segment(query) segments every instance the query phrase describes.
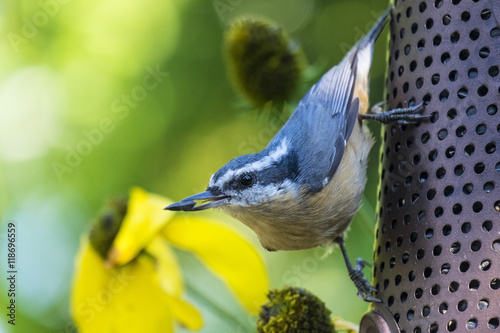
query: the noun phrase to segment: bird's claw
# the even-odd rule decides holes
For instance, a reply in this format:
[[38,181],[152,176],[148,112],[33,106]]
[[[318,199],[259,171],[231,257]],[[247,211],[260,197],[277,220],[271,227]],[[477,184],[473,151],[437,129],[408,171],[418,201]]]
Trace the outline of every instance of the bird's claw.
[[369,283],[367,279],[364,276],[362,269],[366,266],[370,266],[372,265],[365,260],[360,258],[356,259],[356,269],[353,268],[348,257],[347,252],[345,248],[344,241],[343,237],[339,236],[334,240],[339,246],[343,256],[350,279],[352,280],[358,290],[357,295],[363,300],[367,302],[380,302],[382,301],[372,296],[372,292],[377,292],[377,289]]
[[402,125],[410,124],[414,124],[421,121],[426,121],[430,119],[431,115],[424,115],[420,114],[425,108],[423,101],[417,105],[404,108],[398,108],[383,112],[381,106],[386,104],[385,100],[376,104],[372,108],[372,114],[363,114],[359,115],[360,119],[369,119],[378,121],[384,124],[394,123]]
[[358,297],[359,297],[363,300],[367,302],[370,302],[381,303],[381,300],[372,296],[370,295],[372,294],[362,295],[358,292]]
[[356,266],[357,270],[361,271],[364,267],[371,267],[372,265],[367,261],[362,258],[357,258],[356,261]]
[[[381,302],[381,300],[376,298],[372,296],[372,292],[377,292],[377,289],[368,282],[359,266],[358,268],[349,272],[349,276],[354,283],[358,291],[357,293],[358,297],[367,302]],[[361,259],[364,263],[363,266],[368,263]],[[357,259],[357,265],[360,261],[360,259]]]

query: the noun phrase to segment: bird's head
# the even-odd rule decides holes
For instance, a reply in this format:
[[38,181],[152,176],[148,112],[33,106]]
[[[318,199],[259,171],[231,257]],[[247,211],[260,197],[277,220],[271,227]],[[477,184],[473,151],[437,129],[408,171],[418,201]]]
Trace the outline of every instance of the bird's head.
[[288,147],[286,140],[282,140],[278,145],[272,145],[258,153],[239,156],[227,163],[212,176],[206,191],[186,198],[165,208],[169,210],[180,211],[195,211],[218,207],[223,209],[229,207],[257,207],[263,203],[267,203],[278,197],[296,190],[295,180],[298,174],[298,163],[293,153]]

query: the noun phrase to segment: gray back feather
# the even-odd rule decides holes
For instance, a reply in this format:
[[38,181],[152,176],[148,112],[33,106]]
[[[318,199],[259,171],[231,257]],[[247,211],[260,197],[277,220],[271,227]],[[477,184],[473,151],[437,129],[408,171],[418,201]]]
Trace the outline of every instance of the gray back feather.
[[[297,182],[302,185],[306,185],[311,191],[316,192],[322,189],[333,176],[339,165],[343,155],[345,147],[357,119],[359,104],[359,99],[353,99],[356,71],[356,60],[352,61],[347,56],[339,65],[332,68],[313,86],[299,104],[297,108],[288,121],[267,147],[269,148],[286,138],[298,159],[299,172]],[[350,57],[356,57],[352,53]]]
[[289,143],[292,150],[291,154],[296,157],[298,170],[295,181],[314,192],[320,191],[332,178],[341,162],[347,142],[356,123],[359,110],[359,99],[353,96],[357,71],[358,52],[367,47],[371,48],[387,22],[391,10],[389,7],[364,37],[355,45],[338,65],[330,69],[306,94],[288,121],[270,143],[266,149],[270,149],[280,143],[285,138]]

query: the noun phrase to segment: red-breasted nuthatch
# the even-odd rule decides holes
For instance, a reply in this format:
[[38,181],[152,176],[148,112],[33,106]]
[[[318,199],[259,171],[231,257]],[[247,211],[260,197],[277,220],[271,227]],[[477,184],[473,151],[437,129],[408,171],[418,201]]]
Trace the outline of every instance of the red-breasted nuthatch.
[[366,181],[367,158],[372,145],[371,135],[367,127],[363,125],[360,119],[374,119],[384,122],[393,121],[401,123],[413,122],[424,117],[415,113],[420,106],[367,115],[369,74],[374,44],[386,23],[391,10],[387,10],[365,37],[354,46],[337,66],[330,69],[305,95],[289,119],[264,150],[257,153],[236,157],[221,168],[212,176],[206,191],[186,198],[165,208],[171,210],[194,211],[217,207],[239,220],[255,231],[262,245],[269,250],[300,250],[333,243],[339,243],[350,276],[358,289],[358,296],[367,301],[379,301],[370,294],[375,290],[363,276],[362,269],[366,262],[358,258],[356,270],[351,264],[344,247],[343,235],[359,207]]

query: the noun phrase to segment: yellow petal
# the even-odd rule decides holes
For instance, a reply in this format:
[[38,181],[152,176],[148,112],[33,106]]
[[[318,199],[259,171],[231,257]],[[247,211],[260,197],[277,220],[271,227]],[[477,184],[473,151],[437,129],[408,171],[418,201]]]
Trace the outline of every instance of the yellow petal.
[[156,266],[156,272],[160,286],[165,290],[168,295],[168,300],[169,306],[173,313],[174,318],[181,324],[191,330],[198,330],[202,328],[203,324],[203,320],[200,312],[191,304],[181,299],[184,288],[181,272],[174,253],[163,238],[156,237],[146,249],[148,254],[155,258]]
[[109,252],[108,263],[110,266],[123,265],[131,260],[145,247],[172,216],[175,213],[163,210],[164,207],[171,203],[168,199],[161,196],[149,193],[140,188],[134,187],[131,191],[127,212],[119,232],[115,239]]
[[359,325],[356,324],[345,320],[340,317],[335,317],[331,319],[333,323],[336,331],[345,331],[349,333],[355,333],[359,332]]
[[224,281],[235,294],[239,300],[250,313],[255,314],[259,312],[260,306],[266,302],[266,297],[269,287],[268,276],[262,259],[254,247],[246,240],[223,224],[204,218],[176,215],[162,231],[169,242],[181,248],[193,252],[211,270]]
[[201,313],[192,305],[186,301],[180,298],[176,297],[169,297],[169,301],[170,307],[173,312],[174,318],[181,324],[190,330],[200,330],[203,326],[203,319]]
[[174,332],[174,320],[168,297],[162,289],[156,277],[154,264],[151,258],[142,255],[125,266],[107,270],[102,259],[88,243],[84,240],[77,256],[71,301],[71,314],[80,333],[93,332],[118,332],[122,333],[135,332]]
[[156,237],[146,249],[146,252],[151,255],[156,259],[156,270],[159,282],[163,289],[170,295],[180,297],[184,291],[184,287],[182,277],[181,270],[177,262],[175,255],[164,239]]

